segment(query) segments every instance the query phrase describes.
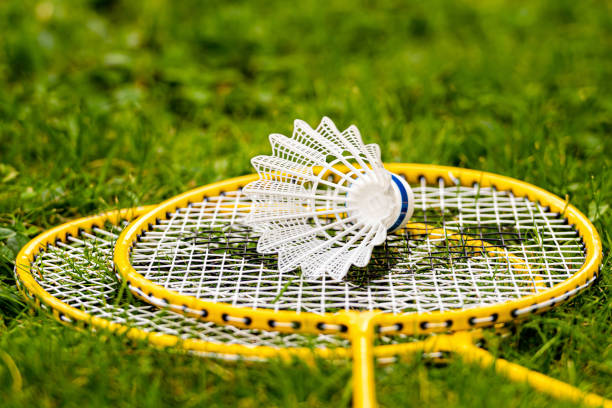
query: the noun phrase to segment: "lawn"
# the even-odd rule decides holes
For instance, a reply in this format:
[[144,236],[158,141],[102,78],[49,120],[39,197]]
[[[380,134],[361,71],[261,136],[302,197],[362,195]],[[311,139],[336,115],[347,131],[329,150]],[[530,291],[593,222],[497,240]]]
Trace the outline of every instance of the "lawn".
[[[249,158],[269,152],[268,133],[290,134],[295,117],[314,125],[327,114],[343,129],[354,122],[368,143],[379,143],[384,161],[445,164],[495,172],[531,182],[569,200],[592,220],[604,241],[604,265],[599,282],[574,300],[518,326],[510,337],[491,341],[488,348],[497,355],[612,399],[612,282],[609,252],[612,239],[612,4],[604,1],[468,1],[290,2],[104,1],[0,1],[0,406],[294,406],[309,407],[350,405],[351,363],[305,362],[229,363],[133,343],[111,334],[75,331],[29,309],[15,287],[12,271],[17,250],[41,231],[73,218],[107,210],[154,203],[196,186],[252,172]],[[545,407],[568,406],[456,359],[441,367],[420,359],[377,369],[377,394],[381,406]]]

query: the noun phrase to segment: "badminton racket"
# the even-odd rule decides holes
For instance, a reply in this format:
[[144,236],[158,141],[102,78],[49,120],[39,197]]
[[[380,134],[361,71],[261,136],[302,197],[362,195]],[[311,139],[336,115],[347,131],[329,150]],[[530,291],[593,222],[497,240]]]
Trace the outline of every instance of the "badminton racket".
[[[244,219],[250,213],[251,201],[240,189],[258,178],[254,175],[228,180],[199,188],[170,199],[149,211],[123,231],[116,243],[114,259],[118,270],[134,294],[152,304],[202,320],[241,328],[295,333],[330,334],[350,339],[353,361],[354,406],[375,406],[373,369],[374,339],[381,336],[410,336],[438,332],[463,332],[457,335],[432,337],[428,342],[485,365],[493,363],[493,358],[471,344],[468,330],[516,320],[550,309],[581,292],[596,280],[602,257],[599,235],[587,218],[571,204],[544,190],[519,180],[484,172],[449,167],[411,164],[390,164],[385,168],[409,182],[414,195],[414,214],[410,222],[373,251],[370,263],[364,268],[351,268],[343,281],[334,281],[323,276],[318,280],[307,280],[296,270],[279,273],[276,256],[257,252],[258,233],[245,226]],[[526,381],[539,390],[558,397],[599,405],[604,403],[603,399],[499,359],[495,368],[513,379]],[[330,183],[339,176],[328,174]]]

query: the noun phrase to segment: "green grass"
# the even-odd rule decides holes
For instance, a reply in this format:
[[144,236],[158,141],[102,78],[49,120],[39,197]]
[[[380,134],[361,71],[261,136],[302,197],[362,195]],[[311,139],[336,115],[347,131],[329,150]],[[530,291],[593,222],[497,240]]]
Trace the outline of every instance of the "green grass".
[[[526,180],[564,197],[588,215],[602,234],[606,263],[598,285],[554,311],[530,319],[505,340],[490,339],[493,353],[612,399],[612,299],[609,254],[612,223],[612,6],[598,1],[362,2],[224,2],[40,1],[5,0],[0,3],[0,403],[4,406],[274,406],[339,406],[350,404],[350,365],[321,362],[314,368],[301,363],[232,364],[127,343],[125,339],[76,331],[29,312],[15,288],[11,270],[17,250],[39,231],[69,219],[108,209],[156,202],[195,186],[251,172],[249,157],[269,151],[268,133],[290,133],[295,117],[315,125],[326,114],[343,127],[355,122],[368,142],[380,143],[385,161],[438,163],[487,170]],[[439,368],[420,361],[377,369],[377,397],[384,406],[460,406],[533,407],[568,406],[457,360]]]

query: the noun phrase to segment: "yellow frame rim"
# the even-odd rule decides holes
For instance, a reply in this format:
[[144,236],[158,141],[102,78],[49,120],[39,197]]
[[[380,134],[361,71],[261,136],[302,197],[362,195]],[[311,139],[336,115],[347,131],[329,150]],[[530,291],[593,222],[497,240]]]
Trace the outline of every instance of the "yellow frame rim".
[[[585,260],[579,271],[569,278],[545,291],[502,303],[470,309],[439,311],[422,314],[415,313],[400,315],[371,312],[341,311],[322,315],[309,312],[275,311],[264,309],[249,309],[221,303],[214,303],[168,290],[146,279],[130,265],[130,251],[139,234],[147,230],[148,224],[191,202],[201,201],[205,196],[216,196],[225,191],[234,191],[259,177],[255,174],[229,179],[200,187],[166,200],[143,215],[124,230],[119,237],[115,246],[114,261],[117,269],[135,295],[151,303],[219,324],[232,324],[239,327],[290,332],[330,333],[350,336],[349,331],[360,324],[366,317],[369,322],[389,334],[401,333],[411,335],[445,331],[468,330],[483,326],[515,320],[528,313],[539,313],[572,297],[595,281],[602,259],[602,248],[599,236],[594,226],[578,209],[550,192],[520,180],[487,172],[443,166],[420,164],[393,163],[384,165],[391,172],[405,176],[409,183],[415,183],[423,177],[431,184],[442,178],[446,183],[453,184],[458,178],[465,187],[477,183],[482,187],[493,187],[501,191],[511,191],[518,197],[525,197],[563,215],[575,227],[586,249]],[[281,322],[291,327],[275,327],[276,322]]]

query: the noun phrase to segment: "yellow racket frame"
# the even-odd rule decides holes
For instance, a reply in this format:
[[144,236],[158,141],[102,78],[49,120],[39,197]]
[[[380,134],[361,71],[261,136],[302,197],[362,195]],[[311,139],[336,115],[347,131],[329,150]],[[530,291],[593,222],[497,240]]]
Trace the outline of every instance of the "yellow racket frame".
[[[387,170],[405,177],[409,183],[417,183],[423,176],[430,185],[441,179],[451,186],[458,180],[465,186],[493,187],[500,191],[511,191],[516,197],[524,197],[562,215],[577,231],[586,251],[586,257],[581,269],[571,277],[547,290],[517,299],[484,307],[462,310],[441,311],[423,314],[394,315],[371,311],[365,312],[345,311],[321,315],[307,312],[275,311],[263,309],[250,309],[207,301],[168,290],[146,279],[133,268],[130,261],[131,249],[140,235],[148,231],[151,225],[168,214],[193,202],[199,202],[208,196],[217,196],[226,191],[234,191],[256,179],[258,175],[249,175],[207,185],[181,194],[162,203],[126,228],[120,236],[115,247],[114,263],[135,295],[151,303],[219,324],[230,324],[240,327],[289,332],[332,333],[348,337],[352,343],[354,394],[355,406],[375,406],[373,367],[373,338],[377,330],[391,335],[401,333],[411,335],[439,332],[463,331],[518,319],[526,314],[543,312],[575,295],[595,281],[602,261],[602,248],[599,236],[594,226],[578,209],[555,195],[533,185],[512,178],[481,171],[434,165],[394,163],[385,165]],[[575,400],[575,395],[585,396],[575,389],[568,394],[569,386],[547,381],[534,383],[528,378],[523,378],[542,391],[562,395]],[[466,343],[454,335],[447,346],[460,353]],[[526,369],[522,368],[507,372],[511,376]],[[462,353],[466,358],[473,358],[477,353]],[[594,396],[597,406],[602,404],[601,397]]]
[[[519,180],[484,172],[442,166],[407,164],[390,164],[385,167],[394,173],[405,176],[409,182],[414,183],[424,176],[430,184],[442,177],[448,184],[459,178],[463,186],[479,183],[481,187],[494,187],[502,191],[510,190],[518,197],[526,197],[562,214],[576,228],[586,249],[586,259],[578,272],[568,279],[543,292],[499,304],[479,308],[428,313],[399,315],[340,311],[336,313],[323,315],[305,312],[276,311],[261,309],[247,309],[226,304],[210,302],[170,291],[144,278],[131,266],[130,251],[138,236],[148,230],[150,224],[166,218],[166,214],[194,202],[201,201],[207,196],[215,196],[227,191],[233,191],[256,179],[258,175],[250,175],[232,179],[197,188],[168,200],[151,210],[125,229],[118,239],[115,249],[114,261],[120,273],[130,284],[131,288],[137,295],[160,305],[181,305],[178,311],[221,324],[226,324],[231,320],[232,324],[243,327],[291,332],[297,331],[314,333],[335,332],[350,337],[350,329],[360,320],[373,320],[379,328],[387,333],[419,334],[452,330],[457,331],[514,320],[523,314],[522,309],[528,308],[530,313],[544,311],[578,293],[580,289],[594,281],[602,261],[602,247],[597,231],[587,218],[575,207],[549,192]],[[280,327],[276,323],[290,323]]]

